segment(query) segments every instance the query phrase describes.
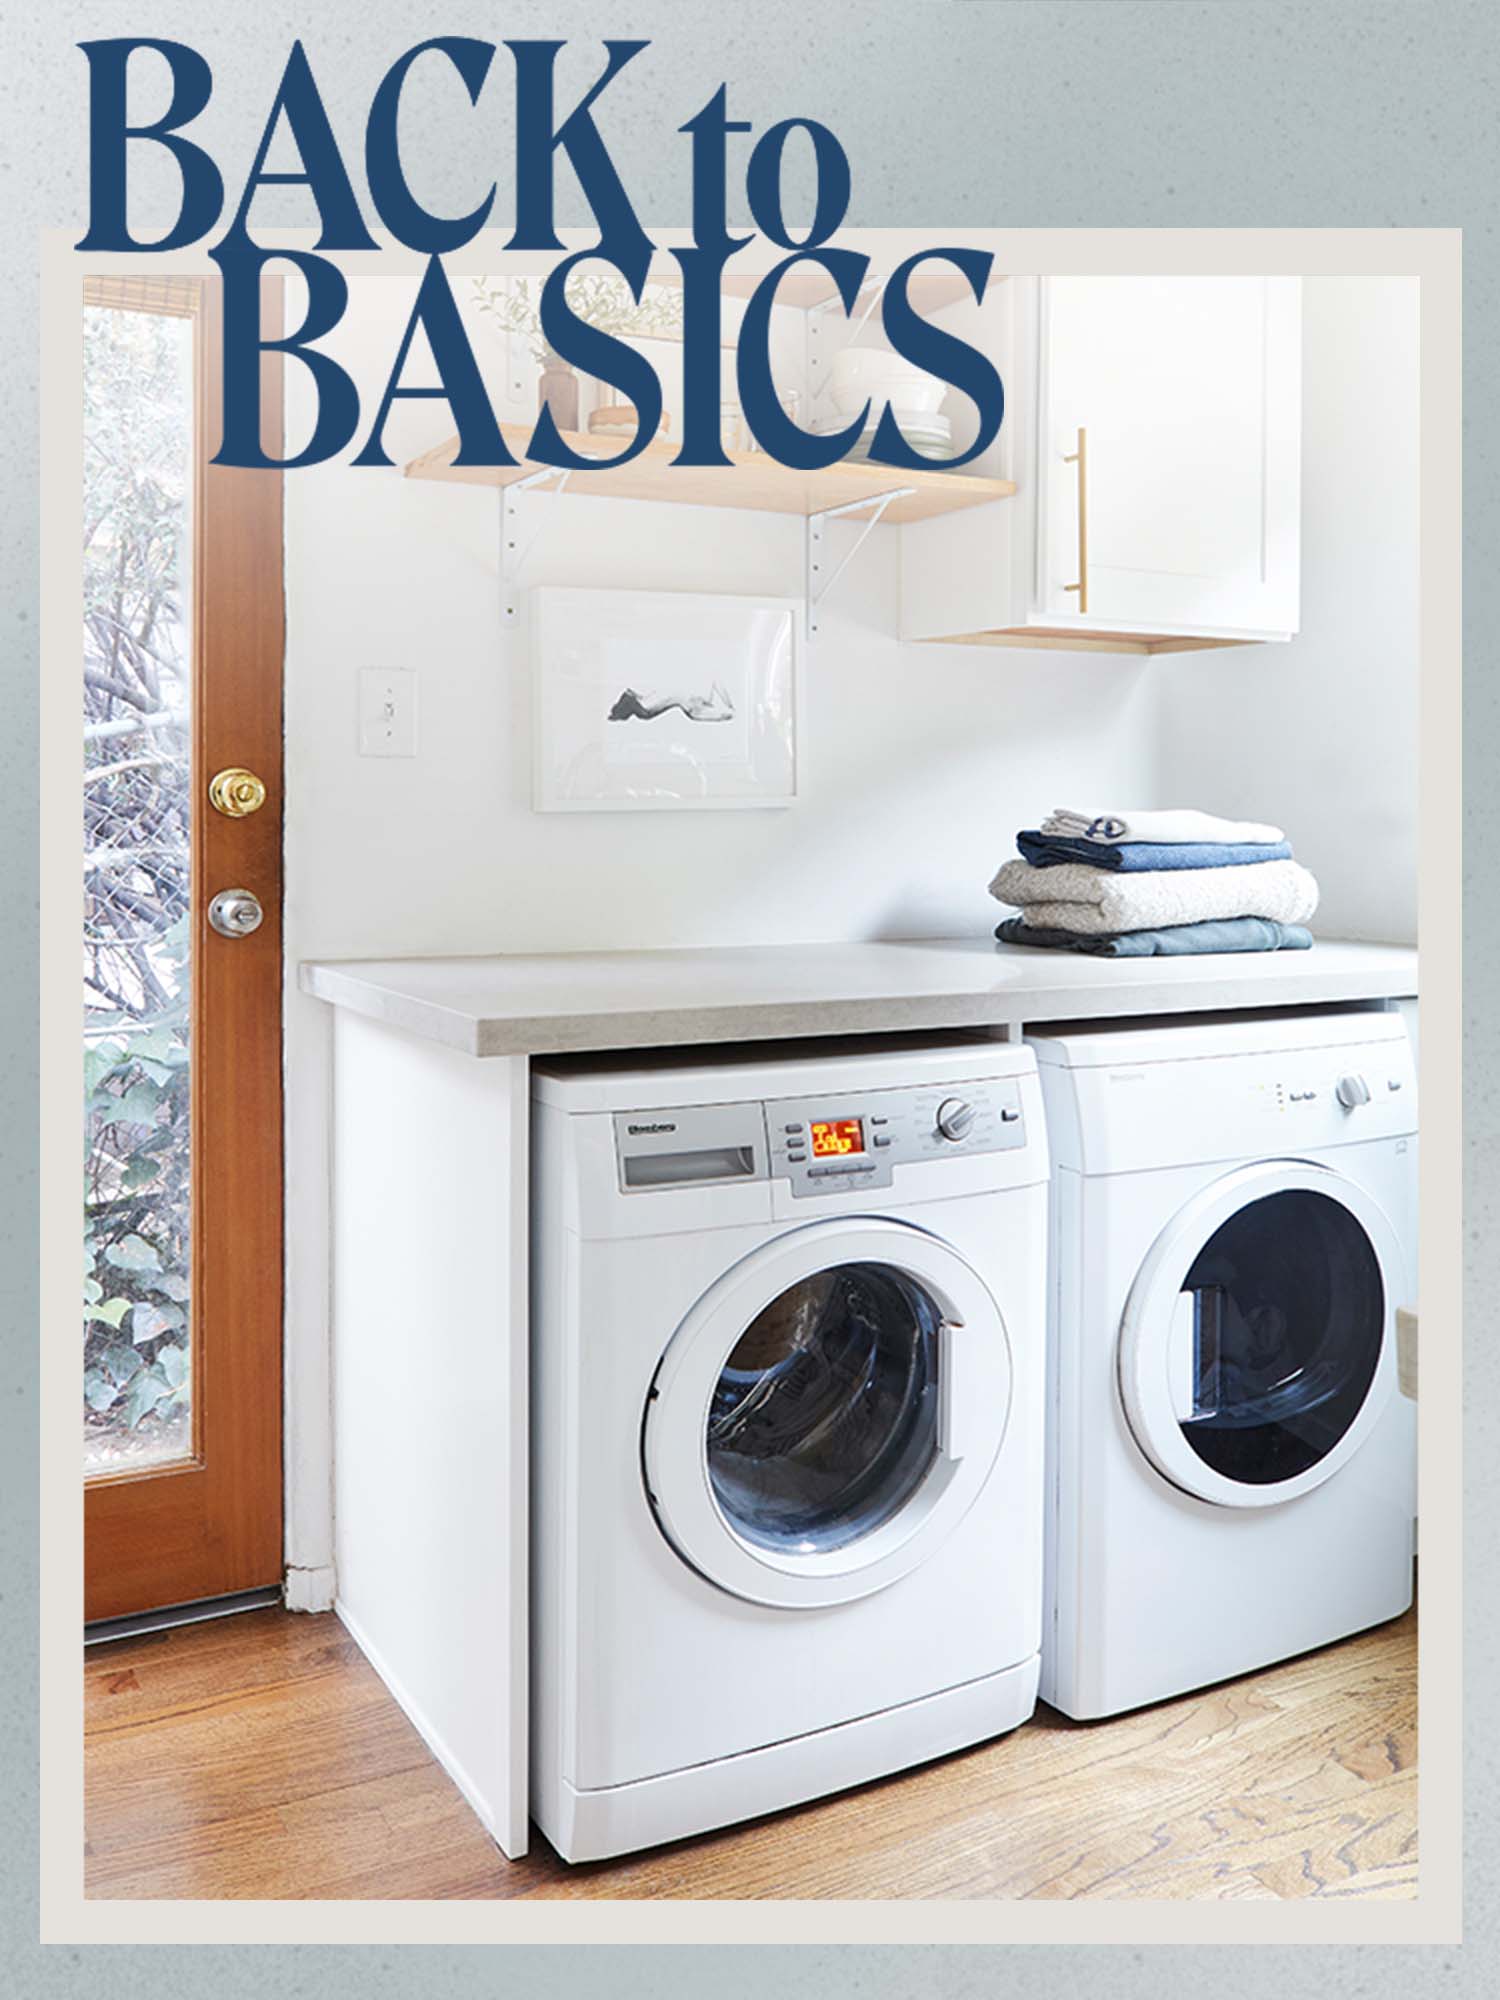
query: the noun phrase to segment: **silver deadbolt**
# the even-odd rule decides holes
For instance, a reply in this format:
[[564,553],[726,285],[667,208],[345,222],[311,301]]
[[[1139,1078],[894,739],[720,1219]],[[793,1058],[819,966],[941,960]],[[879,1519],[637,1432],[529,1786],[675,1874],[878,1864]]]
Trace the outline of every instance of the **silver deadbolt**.
[[251,892],[242,888],[232,888],[218,893],[209,904],[208,919],[214,930],[227,938],[246,937],[260,927],[264,914],[260,900]]

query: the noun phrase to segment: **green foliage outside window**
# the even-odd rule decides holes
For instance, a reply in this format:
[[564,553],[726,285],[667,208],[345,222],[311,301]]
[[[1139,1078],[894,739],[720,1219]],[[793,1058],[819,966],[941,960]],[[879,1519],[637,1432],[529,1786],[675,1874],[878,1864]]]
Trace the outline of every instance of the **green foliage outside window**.
[[83,1380],[86,1465],[95,1470],[186,1451],[190,1379],[189,982],[190,868],[189,562],[191,453],[191,322],[162,315],[91,306],[85,309],[84,541],[84,1167]]

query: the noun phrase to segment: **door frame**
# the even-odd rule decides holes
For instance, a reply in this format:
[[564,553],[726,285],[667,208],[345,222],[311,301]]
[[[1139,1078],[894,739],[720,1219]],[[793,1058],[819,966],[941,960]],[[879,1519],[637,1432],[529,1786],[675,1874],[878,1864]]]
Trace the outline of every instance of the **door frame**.
[[[90,1621],[282,1583],[283,1571],[282,1365],[283,1361],[282,902],[284,577],[282,473],[214,465],[222,416],[222,302],[219,281],[204,279],[183,287],[195,325],[194,418],[191,894],[193,907],[190,1149],[192,1166],[190,1311],[193,1337],[192,1456],[179,1462],[94,1477],[85,1486],[85,1618]],[[210,775],[231,765],[249,767],[266,785],[266,803],[250,816],[232,819],[209,807]],[[251,936],[225,939],[206,920],[210,897],[229,886],[251,889],[264,907],[264,921]],[[281,456],[283,416],[281,356],[261,352],[262,448]],[[282,281],[264,280],[261,323],[269,336],[282,328]],[[106,302],[151,311],[151,293],[137,303],[129,279],[102,281]]]
[[[1132,1284],[1122,1318],[1117,1354],[1119,1388],[1129,1432],[1142,1453],[1170,1484],[1204,1501],[1236,1509],[1267,1507],[1289,1501],[1334,1477],[1366,1440],[1393,1394],[1396,1386],[1395,1307],[1402,1294],[1400,1249],[1394,1228],[1371,1194],[1334,1168],[1296,1159],[1279,1159],[1238,1168],[1209,1184],[1177,1210],[1153,1242]],[[1182,1432],[1171,1391],[1171,1304],[1204,1244],[1223,1223],[1255,1201],[1277,1193],[1301,1190],[1322,1195],[1348,1212],[1365,1233],[1376,1261],[1384,1294],[1379,1356],[1364,1399],[1351,1424],[1322,1458],[1294,1477],[1262,1486],[1229,1478],[1200,1459]]]

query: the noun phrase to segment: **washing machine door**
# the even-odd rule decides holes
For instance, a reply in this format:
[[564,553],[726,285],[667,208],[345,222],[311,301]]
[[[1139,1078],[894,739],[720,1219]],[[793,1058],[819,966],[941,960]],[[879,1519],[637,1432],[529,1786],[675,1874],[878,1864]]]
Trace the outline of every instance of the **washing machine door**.
[[1328,1168],[1291,1161],[1260,1164],[1226,1175],[1187,1204],[1155,1241],[1128,1296],[1119,1345],[1119,1386],[1130,1427],[1141,1449],[1165,1477],[1189,1493],[1225,1506],[1256,1507],[1285,1502],[1334,1476],[1366,1439],[1392,1393],[1395,1378],[1394,1305],[1400,1294],[1401,1252],[1388,1218],[1365,1190]]
[[989,1289],[958,1252],[919,1228],[892,1220],[844,1218],[801,1226],[752,1253],[719,1279],[681,1323],[665,1351],[648,1398],[643,1425],[643,1463],[648,1495],[667,1540],[697,1572],[729,1593],[766,1605],[813,1608],[846,1602],[888,1586],[926,1559],[961,1521],[989,1476],[1005,1435],[1011,1399],[1011,1353],[1001,1312]]

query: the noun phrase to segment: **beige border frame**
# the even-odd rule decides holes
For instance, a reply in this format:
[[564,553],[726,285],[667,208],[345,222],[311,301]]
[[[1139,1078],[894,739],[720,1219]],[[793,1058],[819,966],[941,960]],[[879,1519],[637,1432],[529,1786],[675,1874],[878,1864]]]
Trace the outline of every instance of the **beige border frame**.
[[[41,1927],[42,1941],[88,1943],[1013,1943],[1446,1944],[1461,1938],[1462,1630],[1461,1574],[1462,1048],[1461,969],[1461,232],[1452,229],[964,230],[849,230],[839,239],[890,262],[940,241],[992,249],[1002,270],[1050,273],[1172,271],[1415,276],[1421,283],[1421,739],[1422,1087],[1421,1226],[1426,1392],[1420,1411],[1423,1612],[1420,1645],[1422,1891],[1412,1903],[882,1902],[629,1903],[91,1902],[83,1898],[81,1598],[82,1492],[76,1469],[74,1349],[63,1339],[42,1341]],[[81,335],[76,232],[48,230],[41,242],[42,438],[41,1291],[44,1327],[71,1325],[76,1306],[77,675]],[[340,259],[352,276],[417,272],[423,260],[401,249]],[[456,275],[499,268],[501,233],[488,230],[447,263]],[[202,253],[90,262],[88,269],[202,271]],[[284,232],[278,241],[308,248],[313,232]],[[687,241],[684,231],[652,231],[658,244]],[[592,239],[564,231],[570,249]]]

